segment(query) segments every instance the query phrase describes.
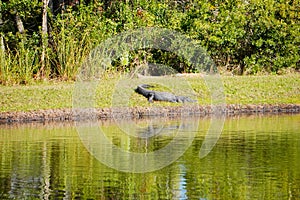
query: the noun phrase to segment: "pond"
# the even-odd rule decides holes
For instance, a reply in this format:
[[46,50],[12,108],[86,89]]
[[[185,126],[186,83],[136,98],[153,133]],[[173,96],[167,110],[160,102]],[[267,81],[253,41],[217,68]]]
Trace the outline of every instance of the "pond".
[[[226,117],[222,133],[210,151],[204,157],[200,158],[199,153],[210,125],[210,117],[176,119],[154,118],[136,120],[104,121],[97,121],[101,134],[90,134],[81,130],[89,126],[87,122],[75,124],[71,122],[59,123],[42,123],[10,124],[0,125],[0,199],[140,199],[300,199],[300,114],[292,115],[259,115]],[[123,149],[120,154],[112,149]],[[110,144],[101,140],[111,141]],[[166,148],[168,151],[159,151]],[[171,144],[172,148],[167,149]]]

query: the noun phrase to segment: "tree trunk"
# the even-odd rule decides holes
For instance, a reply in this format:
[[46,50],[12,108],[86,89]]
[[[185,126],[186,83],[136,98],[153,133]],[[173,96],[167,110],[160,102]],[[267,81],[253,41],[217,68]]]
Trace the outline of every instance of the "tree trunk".
[[15,18],[17,25],[18,30],[20,33],[24,33],[24,26],[22,21],[18,13],[17,12]]
[[6,52],[5,51],[4,38],[2,34],[0,34],[0,48],[2,52]]
[[47,31],[48,33],[47,24],[47,10],[49,2],[49,0],[43,0],[43,4],[42,19],[42,47],[41,64],[41,68],[39,74],[40,78],[44,78],[45,74],[46,63],[45,60],[46,55],[46,51],[48,44],[48,36]]
[[[5,52],[4,38],[3,34],[4,35],[1,31],[0,33],[0,48],[2,52]],[[2,18],[1,7],[0,9],[0,25],[4,24],[3,23]]]
[[[4,37],[2,31],[0,33],[0,48],[2,52],[0,53],[5,52],[4,39]],[[0,25],[1,27],[4,23],[2,19],[2,10],[0,6]]]

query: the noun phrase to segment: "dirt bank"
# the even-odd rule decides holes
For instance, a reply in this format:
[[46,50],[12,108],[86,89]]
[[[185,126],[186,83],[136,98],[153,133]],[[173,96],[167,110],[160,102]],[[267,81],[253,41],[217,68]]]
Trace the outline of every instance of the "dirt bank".
[[[154,106],[146,108],[145,107],[123,108],[113,108],[93,109],[79,110],[65,109],[47,110],[43,110],[24,112],[4,112],[0,113],[0,123],[22,122],[39,121],[69,121],[93,118],[101,119],[120,118],[141,118],[151,116],[162,116],[166,117],[187,116],[196,116],[194,115],[202,116],[211,114],[213,110],[211,106],[191,105],[193,106],[159,107],[154,107]],[[279,105],[227,105],[225,109],[221,111],[227,115],[237,114],[272,113],[300,113],[300,105],[290,104],[281,104]]]

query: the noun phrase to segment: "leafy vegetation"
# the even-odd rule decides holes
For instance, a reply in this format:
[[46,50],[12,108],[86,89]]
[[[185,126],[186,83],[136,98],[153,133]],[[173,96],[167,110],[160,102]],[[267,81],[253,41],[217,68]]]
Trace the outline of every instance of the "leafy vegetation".
[[[1,47],[0,54],[0,84],[26,84],[31,83],[35,80],[53,79],[66,80],[74,80],[77,71],[91,50],[106,39],[118,33],[142,27],[161,27],[175,30],[188,36],[205,48],[213,59],[221,72],[229,71],[234,74],[253,74],[270,73],[280,74],[293,70],[299,70],[299,63],[300,57],[299,50],[300,40],[298,35],[300,30],[299,13],[300,6],[298,1],[253,0],[245,1],[221,1],[217,0],[211,1],[198,0],[188,1],[182,0],[160,1],[155,0],[113,1],[86,0],[74,1],[61,1],[64,3],[58,5],[56,1],[50,1],[48,13],[48,32],[47,37],[48,45],[44,50],[42,43],[42,2],[26,0],[0,1],[0,43]],[[138,51],[129,52],[125,59],[113,62],[114,67],[109,70],[125,71],[149,61],[168,65],[180,72],[194,72],[193,67],[185,60],[168,52],[150,49],[143,49]],[[45,67],[42,67],[41,54],[46,51],[45,60]]]

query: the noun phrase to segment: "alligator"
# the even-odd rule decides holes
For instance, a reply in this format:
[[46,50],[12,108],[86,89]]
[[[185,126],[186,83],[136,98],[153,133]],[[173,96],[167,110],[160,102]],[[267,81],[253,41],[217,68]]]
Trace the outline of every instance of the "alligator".
[[146,84],[140,84],[135,90],[137,93],[142,95],[147,98],[150,103],[151,103],[154,101],[164,101],[176,103],[176,102],[180,103],[191,102],[196,102],[196,100],[194,100],[188,97],[184,96],[177,96],[173,94],[168,92],[164,92],[148,90],[147,88],[154,87]]

